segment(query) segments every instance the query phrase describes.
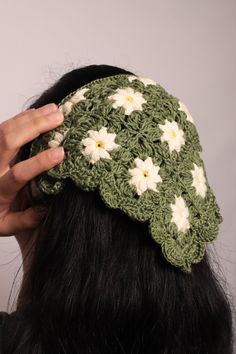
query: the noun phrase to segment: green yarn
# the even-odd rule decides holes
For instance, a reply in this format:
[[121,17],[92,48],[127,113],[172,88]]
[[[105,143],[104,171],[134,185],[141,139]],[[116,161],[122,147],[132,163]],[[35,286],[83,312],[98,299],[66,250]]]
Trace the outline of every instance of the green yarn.
[[103,201],[108,207],[120,209],[133,219],[142,222],[148,221],[150,235],[161,247],[164,256],[168,262],[186,272],[191,272],[191,265],[200,262],[204,256],[206,243],[212,241],[217,237],[219,226],[223,219],[213,191],[209,185],[203,161],[200,155],[202,149],[196,127],[189,112],[180,100],[167,92],[162,87],[151,80],[124,74],[94,80],[64,98],[59,105],[65,116],[64,123],[57,128],[41,135],[32,142],[30,156],[33,156],[51,146],[63,145],[65,152],[65,158],[61,163],[34,179],[40,196],[57,194],[64,188],[66,178],[72,179],[76,186],[86,191],[98,190]]

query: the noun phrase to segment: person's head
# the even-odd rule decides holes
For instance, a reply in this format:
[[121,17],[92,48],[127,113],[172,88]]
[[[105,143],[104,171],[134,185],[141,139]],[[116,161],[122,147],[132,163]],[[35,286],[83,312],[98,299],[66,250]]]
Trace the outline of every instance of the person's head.
[[[202,353],[227,354],[232,353],[232,322],[230,306],[228,299],[210,265],[208,251],[200,263],[194,265],[191,273],[187,274],[167,262],[162,253],[160,248],[149,235],[147,223],[137,223],[119,210],[106,208],[97,192],[87,192],[79,189],[68,178],[64,189],[58,194],[53,196],[47,201],[48,211],[43,224],[36,230],[32,248],[28,255],[31,259],[30,266],[25,275],[25,280],[19,298],[17,310],[23,320],[8,347],[14,347],[18,342],[18,349],[13,353],[136,353],[150,353],[181,354]],[[82,86],[96,79],[123,73],[132,73],[123,69],[105,65],[92,65],[69,72],[41,95],[29,108],[35,108],[53,102],[57,104],[70,93]],[[26,159],[29,154],[30,142],[20,150],[19,159]]]

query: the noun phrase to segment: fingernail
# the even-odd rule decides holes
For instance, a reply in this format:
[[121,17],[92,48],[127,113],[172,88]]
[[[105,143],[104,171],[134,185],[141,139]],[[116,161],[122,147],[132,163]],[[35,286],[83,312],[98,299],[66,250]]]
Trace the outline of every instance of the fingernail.
[[58,109],[57,105],[55,103],[51,103],[49,104],[48,104],[40,108],[41,112],[44,114],[49,114],[53,112],[56,112]]
[[57,148],[52,148],[50,152],[50,156],[51,156],[53,160],[57,161],[62,159],[64,156],[64,149],[63,147],[59,147]]
[[48,115],[47,114],[47,118],[49,121],[58,122],[62,122],[64,119],[64,117],[61,111],[56,111],[58,112],[54,112]]

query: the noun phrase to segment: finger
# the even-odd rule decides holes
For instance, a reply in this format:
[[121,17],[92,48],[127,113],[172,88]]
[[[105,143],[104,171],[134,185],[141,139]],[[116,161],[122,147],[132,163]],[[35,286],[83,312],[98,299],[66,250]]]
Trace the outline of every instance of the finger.
[[42,133],[56,127],[63,122],[64,117],[58,109],[57,105],[52,103],[34,110],[33,109],[23,112],[8,120],[0,124],[0,149],[2,153],[0,157],[0,176],[6,172],[9,168],[10,163],[17,153],[20,147],[26,143],[32,140]]
[[14,213],[9,213],[4,216],[5,217],[1,219],[0,230],[0,236],[11,236],[17,234],[17,233],[29,230],[34,229],[40,225],[48,212],[45,210],[39,211],[32,207],[31,207],[27,209],[26,210]]
[[64,151],[63,147],[58,147],[56,148],[51,148],[44,151],[26,160],[20,162],[16,164],[5,174],[0,178],[0,208],[2,204],[3,205],[10,204],[14,199],[19,191],[31,180],[35,177],[43,172],[48,170],[56,165],[62,161],[64,157]]
[[32,111],[36,109],[35,108],[31,108],[29,109],[28,109],[19,113],[12,118],[15,119],[20,117],[26,113],[27,111],[27,113]]
[[54,128],[55,128],[63,122],[64,118],[62,112],[58,108],[56,104],[52,103],[38,109],[27,111],[20,114],[0,124],[0,149],[1,153],[0,158],[0,176],[5,173],[9,168],[10,161],[13,159],[21,146],[34,139],[41,134]]

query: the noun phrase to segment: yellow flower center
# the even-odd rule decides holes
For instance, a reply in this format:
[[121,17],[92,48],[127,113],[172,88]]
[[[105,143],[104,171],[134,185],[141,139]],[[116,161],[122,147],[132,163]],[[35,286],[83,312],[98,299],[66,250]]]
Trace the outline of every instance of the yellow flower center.
[[175,131],[172,131],[172,138],[176,138],[176,136],[177,136]]
[[99,148],[103,148],[103,146],[104,146],[102,141],[97,141],[96,143],[96,147]]
[[143,171],[143,175],[144,177],[148,177],[148,171],[144,170],[146,171]]
[[134,99],[133,98],[132,96],[126,96],[126,100],[131,103],[132,103]]

